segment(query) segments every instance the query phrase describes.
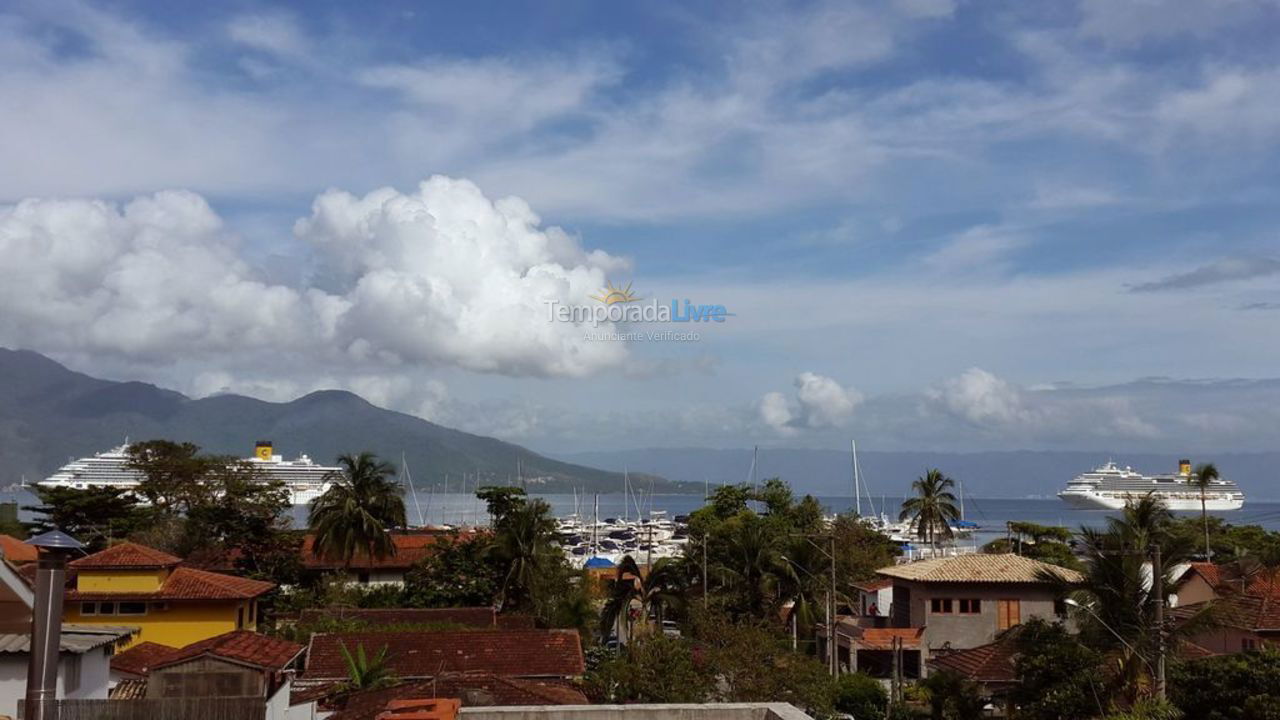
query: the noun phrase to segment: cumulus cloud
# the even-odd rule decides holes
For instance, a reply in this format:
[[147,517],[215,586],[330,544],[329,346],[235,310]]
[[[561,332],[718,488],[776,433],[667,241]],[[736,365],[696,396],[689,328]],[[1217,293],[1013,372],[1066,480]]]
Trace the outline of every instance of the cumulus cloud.
[[240,258],[237,240],[201,196],[187,192],[162,192],[118,206],[89,200],[27,200],[0,212],[0,256],[5,257],[8,280],[0,288],[0,343],[44,349],[108,354],[167,363],[189,358],[267,350],[312,361],[375,366],[452,366],[493,374],[578,377],[620,363],[627,354],[622,344],[587,341],[580,326],[548,321],[546,301],[576,304],[604,285],[607,272],[624,268],[625,262],[600,251],[589,251],[557,227],[545,228],[527,204],[515,197],[492,201],[469,181],[434,176],[411,194],[385,188],[360,197],[334,190],[317,197],[311,215],[295,224],[297,238],[311,245],[336,286],[325,291],[277,284]]
[[763,423],[781,434],[789,435],[803,429],[822,429],[842,426],[853,414],[856,407],[863,399],[861,394],[854,389],[842,387],[835,379],[810,372],[803,372],[794,380],[795,392],[794,402],[781,393],[775,391],[764,394],[757,405],[760,419]]
[[979,430],[1023,441],[1059,440],[1063,438],[1154,439],[1161,435],[1159,428],[1135,411],[1131,399],[1121,394],[1099,394],[1077,393],[1050,388],[1035,390],[1020,387],[980,368],[972,368],[924,392],[925,410],[958,419]]
[[1131,292],[1151,292],[1194,288],[1234,281],[1240,281],[1280,274],[1280,260],[1269,258],[1225,258],[1184,273],[1173,274],[1157,280],[1136,285],[1131,288]]

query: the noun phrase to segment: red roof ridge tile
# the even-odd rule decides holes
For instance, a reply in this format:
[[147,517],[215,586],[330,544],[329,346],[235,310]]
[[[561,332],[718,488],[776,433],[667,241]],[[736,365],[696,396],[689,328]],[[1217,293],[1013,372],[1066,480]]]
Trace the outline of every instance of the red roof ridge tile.
[[177,566],[182,560],[168,553],[133,542],[126,541],[109,546],[105,549],[70,562],[69,567],[81,570],[127,568],[163,568]]
[[247,630],[235,630],[187,645],[175,651],[153,665],[153,669],[170,666],[206,655],[253,666],[266,670],[279,671],[288,665],[305,649],[303,645],[282,639]]

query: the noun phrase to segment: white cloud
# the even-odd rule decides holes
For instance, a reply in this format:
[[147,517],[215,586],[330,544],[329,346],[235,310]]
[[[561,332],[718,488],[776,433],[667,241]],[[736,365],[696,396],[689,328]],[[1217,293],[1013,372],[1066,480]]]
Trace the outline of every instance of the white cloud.
[[924,393],[926,408],[959,419],[984,432],[1003,435],[1005,440],[1016,439],[1022,442],[1060,441],[1064,438],[1102,438],[1112,441],[1150,440],[1163,436],[1158,427],[1135,411],[1132,400],[1123,394],[1095,393],[1084,394],[1055,390],[1026,390],[979,368],[971,368]]
[[[580,326],[548,321],[546,300],[577,304],[604,285],[606,273],[626,266],[619,258],[584,248],[558,228],[542,228],[538,217],[518,197],[491,201],[471,182],[435,176],[410,195],[383,188],[360,198],[336,190],[318,196],[311,216],[297,223],[298,238],[314,246],[341,286],[328,291],[294,288],[265,280],[239,256],[235,238],[200,196],[187,192],[166,192],[133,200],[122,208],[98,201],[27,200],[0,212],[0,248],[10,279],[0,289],[0,343],[171,362],[216,354],[235,355],[268,349],[317,363],[455,366],[475,371],[515,375],[580,376],[620,364],[627,354],[622,344],[587,341]],[[219,377],[203,380],[206,390],[217,386]]]
[[227,25],[227,33],[231,40],[246,47],[280,56],[291,57],[304,56],[309,50],[309,41],[294,19],[285,15],[274,15],[255,14],[237,16]]
[[801,429],[820,429],[840,427],[852,416],[857,405],[863,401],[862,395],[854,389],[843,387],[834,379],[811,372],[804,372],[797,376],[794,383],[796,389],[794,403],[790,402],[781,392],[767,392],[758,403],[759,418],[768,426],[782,434],[789,435]]

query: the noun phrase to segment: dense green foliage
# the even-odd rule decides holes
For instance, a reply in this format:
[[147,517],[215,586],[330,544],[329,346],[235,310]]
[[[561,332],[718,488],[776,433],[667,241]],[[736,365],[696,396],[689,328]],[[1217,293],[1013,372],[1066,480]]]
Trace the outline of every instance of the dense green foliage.
[[920,682],[919,686],[929,707],[931,720],[977,720],[983,717],[983,709],[986,702],[978,685],[958,674],[948,671],[934,673]]
[[693,644],[685,639],[668,637],[660,633],[639,638],[615,653],[611,653],[588,672],[584,679],[584,690],[593,701],[603,703],[697,703],[706,701],[714,691],[715,678],[707,664],[696,661]]
[[1015,662],[1016,673],[1021,682],[1013,689],[1012,699],[1019,708],[1019,717],[1029,720],[1072,720],[1076,718],[1098,717],[1104,710],[1106,681],[1103,675],[1101,655],[1083,645],[1060,624],[1051,624],[1039,619],[1032,619],[1018,628],[1017,646],[1019,654]]
[[1073,535],[1068,528],[1055,526],[1046,526],[1028,522],[1010,522],[1008,528],[1009,537],[996,539],[983,546],[983,551],[987,553],[1014,553],[1052,564],[1078,570],[1083,567],[1074,555],[1070,543]]
[[837,712],[851,715],[857,720],[865,718],[883,718],[888,700],[888,694],[880,681],[861,673],[842,674],[837,680],[833,706]]
[[1191,718],[1199,720],[1275,720],[1280,717],[1280,650],[1264,650],[1202,659],[1173,665],[1170,669],[1170,699]]
[[41,504],[23,508],[37,513],[32,529],[38,533],[58,528],[85,544],[90,551],[102,549],[111,541],[125,538],[149,524],[152,514],[139,507],[128,491],[118,488],[90,488],[82,490],[58,487],[44,487],[38,485],[31,487]]
[[473,607],[491,604],[496,596],[502,576],[501,571],[487,554],[492,540],[488,534],[454,535],[437,542],[431,554],[416,565],[405,577],[405,604],[415,607]]

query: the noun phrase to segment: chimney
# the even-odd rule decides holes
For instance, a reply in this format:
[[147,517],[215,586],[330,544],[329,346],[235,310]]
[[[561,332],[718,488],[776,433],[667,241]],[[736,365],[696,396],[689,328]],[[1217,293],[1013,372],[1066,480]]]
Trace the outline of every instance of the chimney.
[[35,581],[35,596],[32,621],[28,674],[25,702],[24,720],[46,720],[54,716],[60,649],[60,638],[65,588],[65,572],[68,556],[84,547],[80,542],[60,531],[54,530],[29,539],[27,543],[38,548],[38,563]]

